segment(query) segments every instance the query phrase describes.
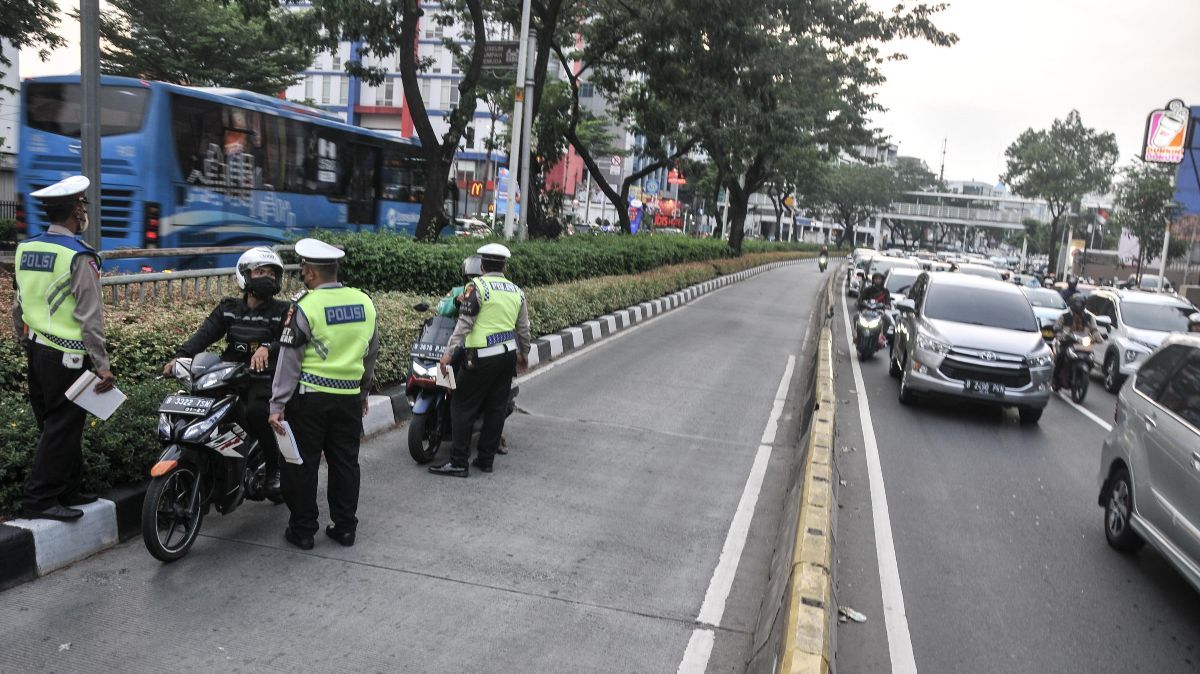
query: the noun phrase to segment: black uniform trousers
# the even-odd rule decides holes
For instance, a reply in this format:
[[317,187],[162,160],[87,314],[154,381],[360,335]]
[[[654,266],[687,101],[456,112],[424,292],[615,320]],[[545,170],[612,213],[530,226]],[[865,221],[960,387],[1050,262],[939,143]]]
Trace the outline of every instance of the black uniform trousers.
[[81,443],[86,414],[83,409],[66,398],[65,393],[84,371],[92,368],[91,359],[85,356],[81,369],[72,369],[63,365],[64,352],[45,345],[27,342],[29,396],[40,434],[29,477],[26,483],[22,505],[26,510],[41,511],[58,504],[60,498],[74,495],[79,490],[82,473],[82,452]]
[[453,447],[450,459],[456,466],[466,466],[470,458],[470,446],[475,420],[482,414],[483,419],[478,446],[478,464],[491,467],[498,449],[506,418],[512,380],[516,370],[516,351],[478,359],[474,368],[463,367],[457,377],[457,386],[453,394],[451,406]]
[[289,526],[294,534],[302,537],[314,535],[319,529],[317,500],[319,463],[323,455],[328,467],[327,494],[330,518],[340,529],[355,531],[358,521],[356,515],[360,485],[359,447],[362,430],[362,407],[359,395],[312,392],[302,393],[298,391],[286,408],[285,417],[292,429],[303,464],[284,463],[282,470],[282,491],[290,512]]
[[244,426],[250,435],[257,440],[261,448],[265,466],[268,476],[280,466],[279,451],[275,435],[268,421],[272,382],[270,378],[252,377],[245,386],[241,397]]

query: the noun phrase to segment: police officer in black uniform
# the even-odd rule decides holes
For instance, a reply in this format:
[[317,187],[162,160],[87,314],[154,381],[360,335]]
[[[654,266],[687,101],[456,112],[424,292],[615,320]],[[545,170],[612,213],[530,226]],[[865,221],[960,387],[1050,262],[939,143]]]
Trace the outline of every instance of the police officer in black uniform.
[[245,252],[238,260],[235,275],[238,286],[243,290],[243,296],[224,298],[207,318],[194,335],[178,348],[173,359],[163,367],[164,376],[170,376],[176,358],[192,358],[222,339],[227,341],[221,357],[225,361],[245,363],[251,371],[249,382],[241,394],[241,400],[244,426],[262,448],[266,470],[265,495],[274,499],[280,495],[280,460],[275,436],[268,422],[271,387],[280,348],[279,340],[290,303],[274,298],[281,290],[283,263],[277,253],[267,247],[256,247]]
[[28,356],[29,396],[40,434],[22,502],[24,517],[69,521],[83,517],[83,510],[73,507],[94,502],[98,496],[80,491],[82,472],[82,436],[86,412],[66,398],[65,392],[86,370],[95,369],[99,380],[94,389],[97,393],[112,390],[115,381],[106,348],[99,280],[101,265],[96,251],[75,237],[88,228],[86,191],[91,181],[79,174],[29,194],[40,201],[51,224],[44,233],[22,242],[17,248],[14,281],[17,292],[13,308],[14,326]]

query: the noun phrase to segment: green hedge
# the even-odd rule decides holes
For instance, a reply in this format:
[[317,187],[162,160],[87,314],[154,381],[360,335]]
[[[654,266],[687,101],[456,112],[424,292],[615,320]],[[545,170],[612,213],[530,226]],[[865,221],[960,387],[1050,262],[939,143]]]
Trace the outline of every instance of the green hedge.
[[[155,304],[131,308],[106,307],[106,322],[114,369],[120,387],[130,399],[107,423],[89,419],[84,438],[86,488],[100,490],[119,483],[143,479],[156,457],[157,405],[175,383],[154,380],[176,348],[203,321],[213,303],[175,303],[168,312]],[[723,258],[664,267],[634,275],[613,275],[526,288],[534,335],[554,332],[616,310],[649,300],[716,277],[774,261],[812,255],[791,251],[749,253],[739,258]],[[37,430],[25,394],[25,357],[10,330],[5,330],[0,338],[0,517],[15,510],[36,442]],[[384,384],[402,381],[407,368],[409,348],[427,314],[420,314],[411,307],[421,301],[433,304],[439,294],[373,292],[380,322],[381,348],[376,380]],[[0,280],[0,311],[9,314],[13,294],[7,280]]]
[[[524,288],[549,285],[602,276],[634,274],[669,265],[729,258],[733,256],[726,243],[719,240],[672,236],[624,236],[572,237],[555,241],[505,242],[514,253],[508,265],[508,277]],[[430,245],[389,234],[325,234],[319,235],[322,239],[344,248],[347,254],[341,265],[342,278],[348,284],[371,291],[396,291],[426,294],[440,293],[459,283],[461,262],[487,240],[457,239]],[[746,242],[745,253],[816,251],[816,245]]]

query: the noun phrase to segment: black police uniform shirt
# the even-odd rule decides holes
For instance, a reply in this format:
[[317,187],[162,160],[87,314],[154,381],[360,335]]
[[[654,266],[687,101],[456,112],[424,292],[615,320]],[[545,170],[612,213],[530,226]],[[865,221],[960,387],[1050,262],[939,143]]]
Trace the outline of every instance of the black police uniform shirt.
[[193,336],[177,349],[176,357],[193,357],[224,338],[227,344],[221,355],[222,360],[233,362],[249,363],[250,358],[261,345],[266,344],[269,349],[269,362],[266,373],[273,373],[279,355],[279,340],[290,303],[274,298],[261,302],[257,308],[251,308],[245,299],[238,297],[224,298],[214,309]]

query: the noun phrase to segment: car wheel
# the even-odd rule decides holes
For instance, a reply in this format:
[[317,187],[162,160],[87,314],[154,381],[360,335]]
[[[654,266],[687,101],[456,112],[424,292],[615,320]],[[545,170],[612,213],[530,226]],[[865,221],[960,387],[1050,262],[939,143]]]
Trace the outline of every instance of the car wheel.
[[910,405],[916,402],[915,395],[907,385],[908,374],[909,370],[906,362],[901,368],[898,395],[899,402],[903,405]]
[[1106,357],[1104,367],[1104,387],[1106,391],[1116,394],[1120,389],[1125,379],[1120,375],[1116,354],[1110,352]]
[[1021,407],[1018,410],[1020,422],[1025,425],[1033,425],[1038,423],[1044,412],[1044,408]]
[[1144,545],[1144,541],[1134,530],[1131,525],[1133,509],[1133,492],[1129,473],[1123,466],[1115,470],[1108,483],[1108,492],[1105,510],[1105,532],[1108,543],[1116,549],[1125,552],[1135,552]]

